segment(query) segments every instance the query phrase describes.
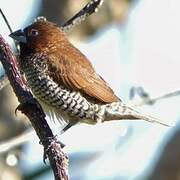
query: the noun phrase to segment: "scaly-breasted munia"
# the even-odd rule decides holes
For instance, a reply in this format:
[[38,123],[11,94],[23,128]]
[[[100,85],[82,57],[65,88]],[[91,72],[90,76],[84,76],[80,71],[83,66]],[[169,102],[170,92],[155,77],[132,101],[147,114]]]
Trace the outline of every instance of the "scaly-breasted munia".
[[[9,35],[20,43],[20,51],[19,64],[20,68],[25,74],[29,86],[42,105],[48,107],[48,111],[55,114],[67,123],[66,127],[63,130],[65,131],[73,125],[79,122],[93,124],[106,121],[124,119],[141,119],[152,122],[157,122],[166,125],[157,119],[140,113],[127,106],[115,95],[113,91],[100,75],[96,73],[92,65],[85,55],[84,55],[75,47],[69,42],[65,34],[56,24],[44,20],[40,20],[33,23],[24,29],[15,32]],[[45,111],[47,111],[46,107]]]

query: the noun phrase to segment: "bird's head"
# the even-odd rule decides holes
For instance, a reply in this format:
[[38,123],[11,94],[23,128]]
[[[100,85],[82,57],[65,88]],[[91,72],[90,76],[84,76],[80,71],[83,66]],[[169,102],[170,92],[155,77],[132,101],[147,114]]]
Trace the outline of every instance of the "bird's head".
[[60,42],[62,42],[66,41],[65,35],[57,25],[48,21],[37,21],[23,29],[18,30],[10,34],[10,37],[19,42],[21,50],[30,52],[49,51],[55,49]]

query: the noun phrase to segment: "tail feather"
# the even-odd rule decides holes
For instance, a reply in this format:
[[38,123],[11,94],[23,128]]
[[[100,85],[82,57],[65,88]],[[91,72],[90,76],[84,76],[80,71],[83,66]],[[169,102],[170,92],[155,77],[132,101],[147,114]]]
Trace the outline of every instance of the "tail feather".
[[171,126],[167,124],[161,120],[157,118],[153,117],[152,116],[141,113],[129,107],[125,107],[127,108],[127,113],[126,111],[127,115],[127,119],[135,119],[144,120],[152,123],[156,123],[166,126]]
[[144,120],[153,123],[157,123],[166,126],[170,126],[170,125],[157,118],[141,113],[137,111],[132,108],[127,106],[124,104],[120,102],[116,103],[113,103],[107,106],[106,109],[106,116],[105,121],[114,120],[123,119],[136,120]]

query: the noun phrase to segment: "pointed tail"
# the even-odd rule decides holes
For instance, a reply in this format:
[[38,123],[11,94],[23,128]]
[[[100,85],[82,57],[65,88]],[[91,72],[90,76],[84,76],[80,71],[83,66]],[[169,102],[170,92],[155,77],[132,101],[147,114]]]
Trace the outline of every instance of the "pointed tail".
[[121,102],[115,102],[117,103],[112,103],[106,106],[106,116],[104,120],[104,121],[115,120],[122,119],[137,120],[135,119],[144,120],[153,123],[157,123],[165,126],[169,126],[171,125],[167,124],[161,120],[157,118],[141,113],[137,111],[132,108],[127,106]]

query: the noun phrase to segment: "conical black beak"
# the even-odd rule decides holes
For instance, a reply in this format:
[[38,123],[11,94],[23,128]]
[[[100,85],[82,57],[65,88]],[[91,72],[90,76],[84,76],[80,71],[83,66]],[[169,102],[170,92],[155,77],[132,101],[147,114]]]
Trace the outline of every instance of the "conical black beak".
[[10,37],[19,42],[23,43],[27,43],[26,35],[25,34],[23,30],[18,30],[14,32],[9,35]]

